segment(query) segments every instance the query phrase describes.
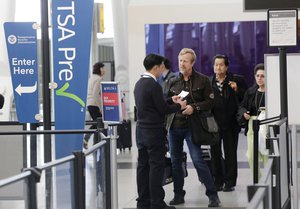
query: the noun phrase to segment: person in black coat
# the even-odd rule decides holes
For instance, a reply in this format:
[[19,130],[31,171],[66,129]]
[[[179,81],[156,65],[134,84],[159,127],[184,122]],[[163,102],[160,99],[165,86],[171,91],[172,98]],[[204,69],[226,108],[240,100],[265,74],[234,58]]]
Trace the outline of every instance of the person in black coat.
[[[211,146],[212,164],[212,171],[214,178],[214,184],[218,191],[228,192],[233,191],[237,180],[237,153],[238,137],[240,130],[239,124],[237,122],[236,115],[238,110],[239,102],[243,97],[243,95],[247,88],[244,79],[240,76],[233,75],[232,73],[228,72],[229,61],[227,56],[221,55],[217,55],[213,58],[214,70],[215,75],[212,77],[211,82],[215,97],[212,111],[214,115],[219,127],[220,143]],[[222,147],[223,145],[224,155],[222,155]],[[222,156],[224,156],[224,161],[223,163]]]
[[2,109],[4,105],[4,100],[5,100],[3,95],[1,93],[0,95],[0,109]]
[[137,204],[137,209],[175,209],[175,207],[166,205],[164,198],[165,194],[162,186],[164,174],[164,166],[166,152],[165,141],[166,132],[165,125],[165,118],[166,114],[176,112],[186,107],[186,101],[181,100],[180,96],[174,96],[165,102],[162,89],[157,80],[161,75],[165,67],[164,64],[164,57],[156,54],[148,54],[145,58],[143,63],[146,71],[137,82],[134,89],[134,97],[137,111],[136,138],[136,142],[138,150],[137,181],[137,189],[138,193]]
[[[245,133],[247,136],[247,146],[248,144],[247,154],[249,165],[253,173],[253,143],[254,136],[252,122],[253,120],[258,119],[263,115],[265,115],[265,85],[264,64],[261,63],[256,65],[254,69],[255,83],[252,87],[248,89],[244,96],[244,98],[240,105],[238,112],[237,117],[239,123],[245,125]],[[259,156],[258,156],[265,166],[267,161],[268,157],[267,158],[268,151],[265,146],[265,143],[259,141]],[[260,168],[257,173],[260,175]],[[258,140],[263,140],[264,136]],[[260,126],[260,130],[264,129]],[[265,135],[266,133],[262,134]]]

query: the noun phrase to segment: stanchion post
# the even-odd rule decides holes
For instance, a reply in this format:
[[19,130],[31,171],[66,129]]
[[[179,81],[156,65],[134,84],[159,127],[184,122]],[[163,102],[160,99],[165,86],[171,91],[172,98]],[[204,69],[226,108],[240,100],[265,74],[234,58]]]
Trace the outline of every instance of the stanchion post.
[[118,185],[117,166],[117,141],[118,137],[117,130],[117,124],[110,124],[109,127],[109,132],[111,140],[110,153],[111,151],[111,177],[111,191],[112,197],[111,208],[114,209],[118,209]]
[[281,193],[280,176],[280,156],[274,156],[273,159],[274,159],[272,169],[272,208],[275,209],[280,209],[281,207]]
[[74,196],[75,209],[85,209],[86,204],[85,193],[85,160],[83,152],[79,151],[76,151],[72,153],[75,157],[74,168],[74,175],[72,187],[74,190],[75,195]]
[[111,173],[111,158],[110,160],[111,154],[110,155],[111,140],[109,139],[104,139],[106,140],[105,149],[105,199],[104,208],[108,208],[108,209],[112,208],[111,206],[112,200],[111,191],[111,180],[112,182]]
[[[30,135],[30,167],[38,166],[37,165],[37,135]],[[30,130],[37,130],[38,124],[34,123],[31,123],[30,126]]]
[[253,120],[253,130],[254,134],[253,143],[253,182],[254,184],[258,183],[258,179],[259,173],[258,174],[259,168],[258,170],[259,166],[258,149],[259,149],[258,140],[258,136],[260,121],[258,120]]

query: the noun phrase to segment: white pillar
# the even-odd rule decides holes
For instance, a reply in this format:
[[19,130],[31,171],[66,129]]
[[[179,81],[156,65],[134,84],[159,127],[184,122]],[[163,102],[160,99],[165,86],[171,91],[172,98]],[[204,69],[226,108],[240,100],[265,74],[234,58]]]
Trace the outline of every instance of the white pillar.
[[6,43],[3,24],[5,22],[12,22],[14,21],[15,11],[15,0],[2,0],[1,2],[0,13],[0,92],[5,98],[5,103],[3,109],[0,110],[0,121],[8,121],[9,119],[10,114],[9,113],[11,105],[11,100],[13,92],[8,59],[7,52]]
[[130,107],[129,100],[129,94],[132,94],[132,92],[129,92],[129,85],[128,52],[128,8],[129,0],[112,0],[112,12],[113,16],[114,34],[114,48],[115,70],[115,81],[120,82],[121,91],[126,94],[125,100],[126,108],[127,113]]
[[15,9],[15,0],[4,0],[1,2],[0,13],[0,55],[1,53],[0,60],[0,68],[1,70],[0,77],[5,76],[10,76],[7,57],[7,52],[5,38],[3,24],[5,22],[10,22],[14,21]]

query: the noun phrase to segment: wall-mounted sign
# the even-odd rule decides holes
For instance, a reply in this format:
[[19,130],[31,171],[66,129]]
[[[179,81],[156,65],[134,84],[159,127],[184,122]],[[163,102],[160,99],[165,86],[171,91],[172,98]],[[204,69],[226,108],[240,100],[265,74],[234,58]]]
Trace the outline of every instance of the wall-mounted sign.
[[118,83],[116,82],[101,82],[101,88],[102,108],[102,112],[103,122],[109,123],[118,122],[122,121],[122,113],[121,98],[120,87]]
[[36,116],[39,112],[38,91],[38,87],[37,48],[37,35],[36,31],[38,27],[36,23],[32,22],[5,22],[4,26],[9,62],[14,92],[14,98],[16,106],[17,115],[19,123],[35,123],[39,122],[36,118]]
[[271,47],[295,46],[297,46],[297,28],[298,14],[298,10],[296,9],[283,9],[285,10],[277,9],[268,10],[268,45]]

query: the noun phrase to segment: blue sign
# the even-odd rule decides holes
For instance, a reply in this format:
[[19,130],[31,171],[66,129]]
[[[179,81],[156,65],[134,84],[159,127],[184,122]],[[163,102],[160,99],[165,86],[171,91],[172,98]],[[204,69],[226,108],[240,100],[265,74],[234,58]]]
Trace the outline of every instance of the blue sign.
[[102,106],[102,113],[103,121],[106,122],[120,122],[122,119],[122,111],[120,91],[119,84],[115,82],[101,82],[101,86]]
[[14,97],[15,101],[18,120],[21,123],[35,123],[39,122],[35,118],[39,111],[38,93],[38,89],[37,46],[37,36],[36,34],[37,24],[33,22],[5,22],[4,26],[8,55],[14,92]]
[[[90,54],[91,38],[92,34],[93,0],[62,1],[58,0],[53,0],[52,3],[53,55],[54,82],[57,84],[54,97],[55,103],[55,129],[59,130],[84,129],[85,123],[86,101],[88,76],[89,70]],[[75,150],[82,150],[83,137],[81,133],[77,135],[56,135],[56,158],[64,157],[70,154]]]

